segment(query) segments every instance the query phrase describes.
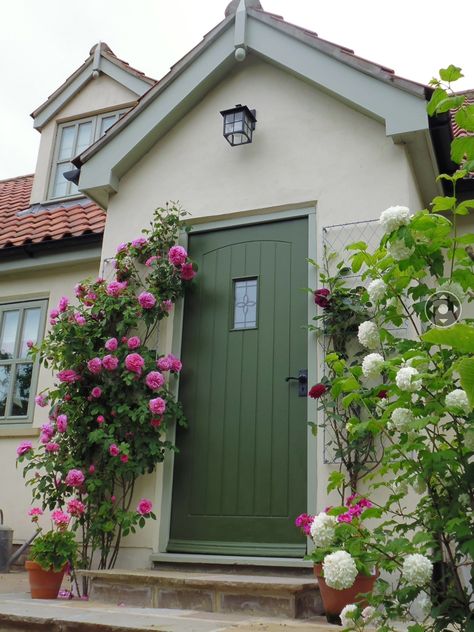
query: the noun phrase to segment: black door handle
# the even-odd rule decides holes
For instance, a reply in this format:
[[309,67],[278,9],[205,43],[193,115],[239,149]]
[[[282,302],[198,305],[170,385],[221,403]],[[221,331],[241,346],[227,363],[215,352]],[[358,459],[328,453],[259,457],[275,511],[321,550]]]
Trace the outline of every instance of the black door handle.
[[285,379],[286,383],[293,380],[298,381],[299,385],[298,392],[299,397],[306,397],[308,391],[307,384],[308,380],[307,373],[307,369],[299,369],[297,377],[293,376],[287,376]]

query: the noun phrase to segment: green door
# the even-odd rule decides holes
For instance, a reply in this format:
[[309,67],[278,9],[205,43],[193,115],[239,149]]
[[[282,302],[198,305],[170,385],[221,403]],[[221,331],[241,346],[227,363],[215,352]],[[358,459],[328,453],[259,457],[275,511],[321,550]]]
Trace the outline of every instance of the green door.
[[294,525],[294,517],[306,510],[306,397],[299,397],[297,382],[284,379],[307,367],[307,293],[301,289],[307,287],[307,219],[297,219],[190,235],[189,253],[199,266],[196,286],[186,294],[182,349],[183,372],[180,383],[180,396],[189,424],[188,429],[178,429],[174,473],[171,528],[168,551],[241,555],[300,556],[305,552],[302,539]]

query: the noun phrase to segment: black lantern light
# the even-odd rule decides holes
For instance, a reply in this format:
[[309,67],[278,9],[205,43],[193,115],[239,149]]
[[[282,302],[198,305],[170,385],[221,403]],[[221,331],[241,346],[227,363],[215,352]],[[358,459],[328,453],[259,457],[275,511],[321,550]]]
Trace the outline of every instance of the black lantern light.
[[256,110],[250,110],[246,105],[237,104],[234,108],[226,110],[220,112],[223,117],[223,135],[232,146],[247,144],[252,142],[252,136],[256,123]]

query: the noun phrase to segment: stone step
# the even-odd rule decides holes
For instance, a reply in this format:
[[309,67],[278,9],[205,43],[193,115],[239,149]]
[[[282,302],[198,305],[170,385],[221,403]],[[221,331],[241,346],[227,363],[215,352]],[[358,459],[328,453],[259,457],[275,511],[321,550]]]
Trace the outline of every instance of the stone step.
[[324,614],[316,580],[306,574],[300,577],[270,574],[266,575],[200,571],[166,570],[124,571],[114,569],[107,571],[79,571],[78,574],[91,578],[90,597],[96,601],[134,607],[183,609],[205,612],[241,614],[259,616],[285,617],[291,619],[307,619]]

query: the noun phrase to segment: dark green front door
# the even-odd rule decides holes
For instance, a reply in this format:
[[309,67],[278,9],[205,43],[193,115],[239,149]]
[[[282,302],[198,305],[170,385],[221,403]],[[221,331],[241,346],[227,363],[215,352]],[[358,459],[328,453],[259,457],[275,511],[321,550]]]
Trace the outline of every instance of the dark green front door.
[[302,539],[294,525],[294,518],[306,509],[306,397],[298,397],[298,382],[284,380],[307,366],[307,294],[301,289],[307,287],[307,219],[297,219],[190,235],[189,253],[199,266],[196,286],[186,295],[182,350],[183,370],[180,385],[180,396],[189,424],[188,429],[178,429],[177,442],[179,453],[175,456],[171,529],[168,551],[243,555],[300,556],[305,552]]

